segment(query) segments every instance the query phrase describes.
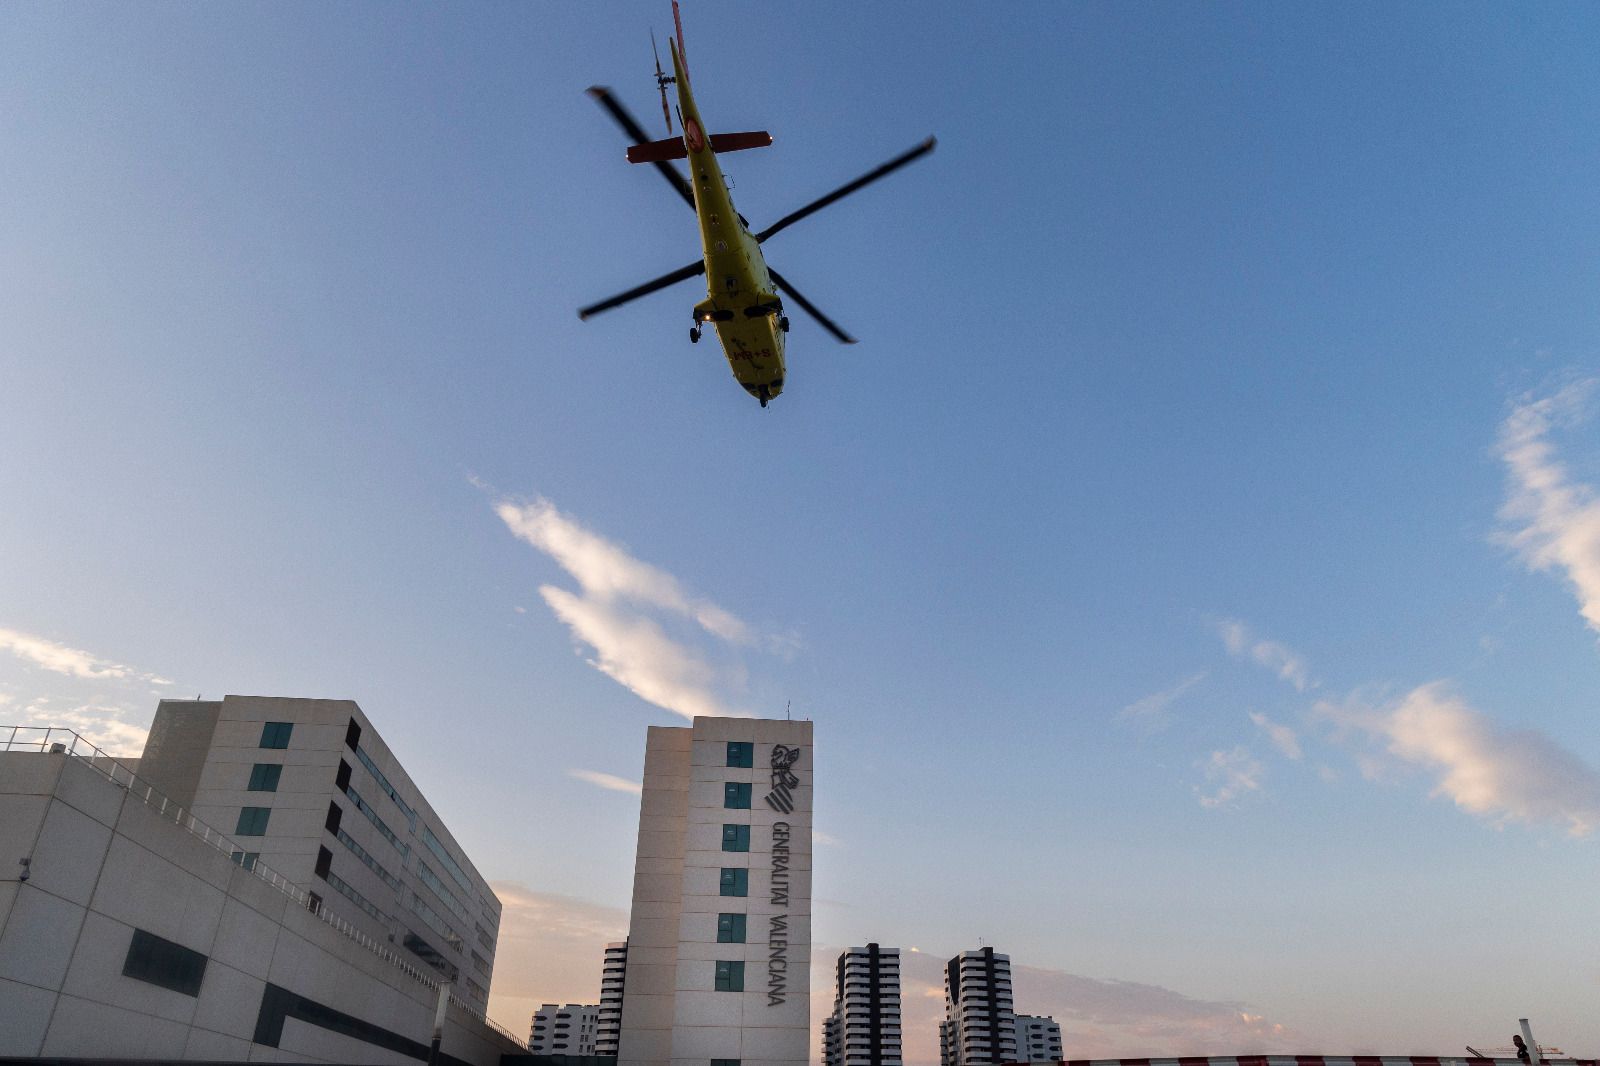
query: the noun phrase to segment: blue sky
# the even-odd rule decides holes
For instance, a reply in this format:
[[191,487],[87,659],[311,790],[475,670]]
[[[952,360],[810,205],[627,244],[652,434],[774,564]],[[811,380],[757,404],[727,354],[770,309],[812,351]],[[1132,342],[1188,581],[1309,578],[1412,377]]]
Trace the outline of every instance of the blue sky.
[[[1522,1014],[1542,1040],[1591,1055],[1600,1041],[1593,887],[1600,872],[1600,508],[1596,11],[1589,7],[1190,4],[745,7],[694,0],[684,15],[699,104],[715,129],[771,129],[774,147],[725,159],[740,210],[759,226],[935,133],[933,156],[772,239],[769,260],[862,342],[844,349],[796,314],[785,395],[763,412],[735,384],[715,348],[686,342],[693,281],[583,323],[573,309],[696,258],[694,220],[581,90],[609,83],[655,133],[647,31],[671,25],[668,5],[11,5],[0,48],[0,720],[69,722],[111,743],[135,746],[160,694],[261,693],[358,699],[512,907],[493,1011],[515,1031],[541,998],[592,999],[602,943],[625,926],[637,806],[625,783],[638,780],[645,730],[697,706],[815,719],[818,748],[817,954],[873,938],[941,958],[985,940],[1017,959],[1019,1007],[1057,1015],[1073,1055],[1265,1050],[1447,1053],[1506,1042]],[[933,996],[918,996],[912,1059],[926,1061]]]

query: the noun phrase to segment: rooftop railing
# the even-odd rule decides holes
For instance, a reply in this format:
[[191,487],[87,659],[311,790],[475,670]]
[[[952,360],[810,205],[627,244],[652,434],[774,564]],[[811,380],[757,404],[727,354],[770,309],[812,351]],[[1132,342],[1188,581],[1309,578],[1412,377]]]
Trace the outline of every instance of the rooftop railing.
[[[442,981],[416,968],[392,950],[320,905],[313,906],[310,893],[257,860],[247,865],[235,857],[246,851],[239,843],[194,816],[138,776],[132,769],[68,727],[0,726],[0,752],[26,751],[70,756],[85,764],[158,814],[220,852],[246,872],[256,876],[301,906],[335,931],[358,944],[416,982],[437,993]],[[477,1007],[450,994],[450,1002],[526,1051],[526,1042],[486,1017]]]

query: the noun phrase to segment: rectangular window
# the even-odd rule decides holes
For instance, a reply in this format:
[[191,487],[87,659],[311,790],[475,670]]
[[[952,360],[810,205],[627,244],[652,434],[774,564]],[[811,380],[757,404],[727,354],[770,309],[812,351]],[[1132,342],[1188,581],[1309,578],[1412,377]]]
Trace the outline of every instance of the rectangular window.
[[741,1066],[741,1059],[712,1059],[709,1066]]
[[246,790],[254,791],[277,792],[283,766],[280,764],[254,764]]
[[744,961],[716,961],[715,982],[715,990],[742,992],[744,988]]
[[743,897],[748,895],[748,869],[721,868],[720,877],[720,895]]
[[263,836],[266,831],[272,808],[258,807],[242,807],[240,813],[235,832],[239,836]]
[[751,809],[752,784],[746,783],[726,782],[724,805],[727,809]]
[[721,943],[746,943],[746,915],[741,913],[721,913],[718,917],[718,933],[717,940]]
[[748,852],[750,848],[750,829],[749,825],[724,824],[722,838],[722,850],[726,852]]
[[205,955],[140,929],[134,929],[122,972],[126,976],[160,986],[196,998],[202,985],[207,962]]
[[342,792],[349,787],[352,770],[352,767],[344,759],[340,759],[336,773],[336,787]]
[[263,728],[260,743],[260,748],[284,749],[288,747],[293,727],[293,723],[271,722],[265,722]]
[[335,803],[330,800],[328,812],[325,822],[325,828],[330,832],[337,834],[340,828],[342,820],[342,809]]
[[248,871],[254,869],[260,853],[256,852],[234,851],[231,854],[232,861],[241,866]]
[[314,870],[315,876],[326,879],[330,871],[332,855],[331,851],[325,847],[319,847],[318,854]]
[[727,750],[726,765],[730,767],[749,768],[753,767],[753,742],[727,742]]
[[362,730],[358,722],[352,717],[349,721],[347,728],[346,741],[347,746],[354,750],[358,747]]

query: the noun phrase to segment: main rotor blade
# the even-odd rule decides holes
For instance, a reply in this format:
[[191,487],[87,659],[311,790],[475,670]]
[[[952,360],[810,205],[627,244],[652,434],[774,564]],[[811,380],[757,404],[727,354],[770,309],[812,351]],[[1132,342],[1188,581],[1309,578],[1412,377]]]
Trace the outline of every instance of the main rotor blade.
[[801,294],[789,281],[769,266],[769,274],[779,288],[837,339],[844,344],[857,344],[856,339],[844,331]]
[[931,152],[937,143],[931,135],[927,140],[870,172],[782,218],[756,235],[757,242],[763,242],[771,236],[800,220]]
[[[586,92],[597,101],[625,131],[636,145],[648,142],[650,138],[636,120],[617,100],[606,87],[592,86]],[[679,171],[668,162],[661,160],[653,164],[691,208],[695,207],[693,193],[687,181]]]
[[703,259],[693,263],[622,293],[579,310],[579,318],[585,319],[681,281],[704,273],[705,265]]

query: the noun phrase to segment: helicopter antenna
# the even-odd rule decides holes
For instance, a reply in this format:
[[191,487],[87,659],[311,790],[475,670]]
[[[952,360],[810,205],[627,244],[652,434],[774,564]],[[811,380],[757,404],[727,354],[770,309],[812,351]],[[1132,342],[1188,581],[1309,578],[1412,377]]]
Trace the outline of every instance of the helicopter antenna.
[[663,113],[669,135],[673,132],[671,113],[669,109],[666,88],[668,84],[674,83],[676,79],[665,75],[661,66],[653,30],[651,31],[652,49],[655,65],[655,76],[660,94]]
[[786,701],[786,720],[792,721],[790,710],[793,701]]

